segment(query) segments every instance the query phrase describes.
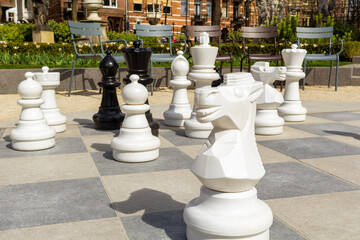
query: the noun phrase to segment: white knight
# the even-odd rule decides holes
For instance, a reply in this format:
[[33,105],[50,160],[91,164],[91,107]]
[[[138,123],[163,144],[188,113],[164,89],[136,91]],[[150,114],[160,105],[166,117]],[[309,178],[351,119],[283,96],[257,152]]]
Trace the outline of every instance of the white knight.
[[272,213],[270,208],[263,202],[257,199],[257,192],[255,186],[265,173],[255,140],[254,129],[254,122],[256,110],[256,100],[261,94],[263,90],[262,83],[254,81],[250,73],[232,73],[224,75],[224,83],[218,87],[198,89],[195,92],[195,99],[197,106],[197,119],[201,122],[211,122],[214,128],[200,151],[193,164],[191,170],[204,185],[201,189],[199,197],[191,201],[186,205],[184,213],[184,220],[187,225],[186,235],[189,240],[206,239],[218,240],[223,239],[246,239],[269,240],[269,228],[272,223]]

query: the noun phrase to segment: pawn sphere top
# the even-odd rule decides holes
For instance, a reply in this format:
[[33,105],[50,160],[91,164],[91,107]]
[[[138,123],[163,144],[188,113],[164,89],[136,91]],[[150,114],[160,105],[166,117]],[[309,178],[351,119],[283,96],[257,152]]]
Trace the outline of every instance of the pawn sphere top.
[[43,90],[41,84],[33,79],[33,78],[35,74],[31,72],[26,72],[25,74],[26,80],[22,81],[18,86],[18,92],[23,99],[33,99],[40,98],[42,91]]
[[298,45],[296,44],[292,44],[291,47],[293,49],[297,49],[298,47]]
[[131,82],[135,82],[136,80],[136,83],[139,79],[139,76],[135,74],[132,74],[130,77]]
[[178,57],[179,55],[183,55],[184,53],[184,52],[180,50],[178,51],[177,52]]
[[43,66],[42,69],[43,73],[48,73],[49,71],[49,67],[45,66]]

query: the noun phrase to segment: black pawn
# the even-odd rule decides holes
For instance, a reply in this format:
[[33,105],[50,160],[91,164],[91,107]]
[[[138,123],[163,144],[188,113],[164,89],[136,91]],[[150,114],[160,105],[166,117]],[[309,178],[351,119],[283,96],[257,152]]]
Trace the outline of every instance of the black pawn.
[[218,80],[214,80],[212,83],[212,87],[216,87],[220,85],[222,82],[223,84],[223,74],[219,72],[220,68],[219,67],[215,67],[214,70],[219,74],[219,78]]
[[[140,39],[133,42],[134,48],[128,48],[122,50],[127,67],[128,74],[123,80],[124,83],[127,84],[131,83],[130,78],[131,74],[136,74],[140,77],[138,82],[146,87],[153,82],[153,78],[149,74],[149,65],[152,53],[152,48],[140,48],[141,43]],[[152,114],[149,109],[145,114],[153,135],[158,137],[159,133],[159,123],[152,118]],[[148,98],[145,103],[149,105]]]
[[107,50],[106,53],[107,54],[100,63],[99,67],[102,75],[102,80],[98,84],[103,90],[101,105],[97,114],[93,115],[94,128],[100,130],[116,130],[120,129],[123,120],[125,116],[121,111],[119,105],[116,92],[116,88],[120,86],[121,83],[115,79],[117,72],[119,67],[116,61],[111,55],[111,51]]

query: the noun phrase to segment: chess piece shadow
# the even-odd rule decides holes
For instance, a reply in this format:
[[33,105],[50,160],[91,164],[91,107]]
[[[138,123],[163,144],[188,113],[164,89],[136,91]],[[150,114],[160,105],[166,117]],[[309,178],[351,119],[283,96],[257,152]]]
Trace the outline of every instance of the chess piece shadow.
[[[137,191],[133,192],[129,198],[125,201],[112,203],[111,207],[115,210],[127,214],[131,214],[142,210],[146,210],[145,211],[141,218],[145,223],[157,228],[163,229],[169,238],[175,240],[182,239],[186,239],[185,234],[185,224],[182,218],[182,214],[185,204],[176,201],[169,195],[165,193],[148,188],[144,188]],[[168,213],[164,212],[164,209],[170,211],[172,213]],[[177,214],[172,214],[176,211]]]

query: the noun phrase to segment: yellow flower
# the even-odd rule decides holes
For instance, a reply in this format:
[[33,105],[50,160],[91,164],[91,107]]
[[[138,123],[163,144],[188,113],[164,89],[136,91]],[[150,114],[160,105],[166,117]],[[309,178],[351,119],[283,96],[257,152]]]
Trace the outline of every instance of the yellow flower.
[[260,45],[261,48],[264,48],[264,45]]
[[284,43],[279,43],[280,46],[284,45],[282,44]]
[[132,45],[133,43],[134,42],[129,42],[129,45]]
[[29,44],[26,42],[25,41],[24,46],[27,46]]
[[165,46],[162,44],[159,46],[162,48]]
[[186,44],[182,42],[181,45],[182,46],[184,46]]
[[73,58],[75,56],[72,54],[70,54],[70,57]]
[[16,52],[15,54],[14,52],[14,56],[17,56]]
[[167,46],[166,50],[170,50],[169,46],[168,48]]
[[59,51],[62,51],[62,48],[59,48]]
[[317,47],[317,44],[313,44],[313,47]]
[[47,42],[47,45],[50,45],[50,42]]
[[36,48],[39,49],[40,47],[40,45],[36,45]]
[[309,45],[306,43],[304,43],[305,48],[307,46]]
[[180,50],[183,50],[183,47],[180,47]]
[[16,50],[20,47],[17,46],[12,47]]

